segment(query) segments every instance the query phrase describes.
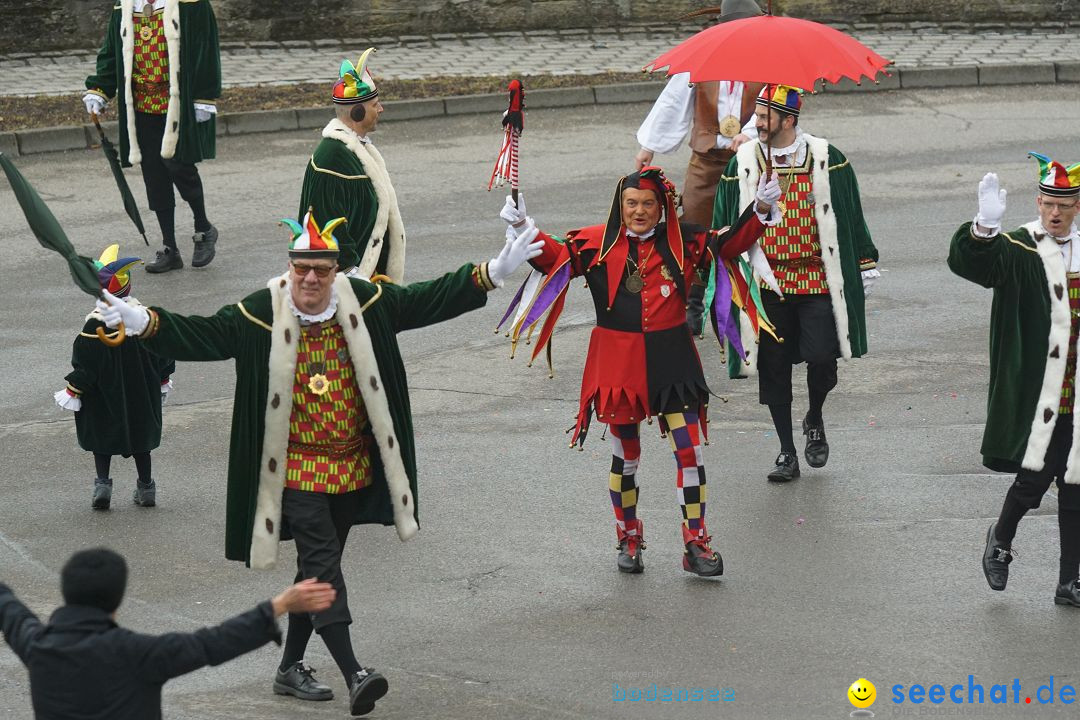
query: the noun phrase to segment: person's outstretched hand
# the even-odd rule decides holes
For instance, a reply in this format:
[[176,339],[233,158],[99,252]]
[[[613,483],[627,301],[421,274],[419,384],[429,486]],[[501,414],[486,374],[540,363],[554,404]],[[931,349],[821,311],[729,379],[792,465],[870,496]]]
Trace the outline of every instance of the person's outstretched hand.
[[336,591],[329,583],[321,582],[314,578],[308,578],[287,588],[271,600],[275,617],[279,617],[286,613],[315,613],[327,609],[332,603],[336,596]]
[[514,227],[508,227],[506,233],[506,242],[500,254],[488,263],[488,274],[492,282],[498,287],[502,287],[506,278],[510,275],[524,262],[541,254],[545,243],[537,238],[540,230],[530,221],[525,226],[520,235],[515,233]]

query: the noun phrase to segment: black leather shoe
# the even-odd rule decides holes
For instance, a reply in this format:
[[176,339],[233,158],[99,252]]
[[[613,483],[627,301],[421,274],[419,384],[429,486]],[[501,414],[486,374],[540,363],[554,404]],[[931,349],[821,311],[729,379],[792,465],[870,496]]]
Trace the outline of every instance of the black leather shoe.
[[106,510],[110,509],[112,489],[112,479],[95,478],[94,489],[92,499],[92,508],[96,510]]
[[826,465],[829,454],[829,446],[827,441],[823,424],[810,425],[804,417],[802,425],[803,433],[807,439],[804,454],[807,464],[814,468],[820,468]]
[[141,507],[156,507],[156,483],[151,479],[147,485],[138,480],[133,495],[133,500],[135,504]]
[[1080,607],[1080,581],[1074,579],[1072,582],[1058,586],[1055,595],[1055,604]]
[[711,538],[703,533],[696,534],[688,529],[684,523],[682,529],[685,548],[683,559],[683,570],[704,577],[711,577],[723,575],[723,560],[719,553],[713,550],[709,544]]
[[[643,572],[644,567],[642,553],[646,546],[643,537],[643,523],[639,518],[632,523],[628,522],[626,532],[616,526],[618,545],[617,567],[620,572],[635,574]],[[636,530],[636,534],[627,534],[632,530]]]
[[990,588],[996,591],[1003,591],[1007,583],[1009,571],[1008,565],[1012,562],[1015,553],[1011,549],[1004,546],[995,537],[996,522],[991,524],[987,532],[986,544],[982,561],[982,567],[987,581]]
[[774,468],[767,476],[769,481],[778,482],[788,482],[800,477],[800,472],[798,458],[796,453],[781,452],[776,459]]
[[192,266],[197,268],[206,266],[212,261],[215,256],[218,233],[217,228],[212,225],[207,231],[201,232],[196,232],[193,237],[194,243],[194,252],[192,258]]
[[350,709],[352,716],[364,715],[372,711],[375,706],[375,702],[386,694],[388,690],[388,682],[383,676],[371,668],[364,668],[350,679]]
[[334,695],[330,687],[319,682],[313,677],[314,669],[308,666],[301,660],[289,666],[286,670],[277,669],[273,685],[273,692],[278,695],[290,695],[303,700],[323,701],[333,699]]
[[146,271],[153,274],[162,273],[183,268],[184,264],[177,250],[167,246],[156,252],[156,258],[153,262],[147,263],[145,267]]

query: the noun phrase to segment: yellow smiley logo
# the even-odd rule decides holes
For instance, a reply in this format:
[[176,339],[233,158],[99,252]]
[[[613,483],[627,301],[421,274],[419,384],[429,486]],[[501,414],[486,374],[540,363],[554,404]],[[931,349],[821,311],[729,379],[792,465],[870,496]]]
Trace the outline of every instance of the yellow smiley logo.
[[860,709],[864,709],[870,707],[874,702],[876,698],[876,688],[872,683],[864,678],[860,678],[851,685],[848,690],[848,697],[853,706]]

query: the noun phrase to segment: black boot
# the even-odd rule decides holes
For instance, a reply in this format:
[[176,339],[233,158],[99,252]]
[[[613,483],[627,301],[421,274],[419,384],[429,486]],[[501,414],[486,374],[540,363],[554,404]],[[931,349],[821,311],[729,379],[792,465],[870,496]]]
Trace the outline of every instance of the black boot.
[[145,268],[148,273],[164,273],[173,270],[182,269],[184,265],[181,257],[176,249],[166,246],[156,252],[156,259],[152,262],[146,264]]
[[95,478],[94,489],[92,499],[92,508],[96,510],[108,510],[111,504],[112,482],[112,478]]
[[352,715],[365,715],[374,709],[376,701],[385,695],[388,690],[388,684],[386,679],[372,668],[363,668],[349,679],[350,702],[350,710]]
[[682,530],[685,547],[683,559],[683,569],[703,577],[719,576],[723,574],[723,560],[719,553],[713,550],[709,544],[711,537],[705,534],[704,529],[696,534],[683,523]]
[[[618,541],[618,548],[617,567],[620,572],[636,574],[644,571],[642,552],[646,548],[643,536],[643,523],[639,518],[633,521],[626,523],[627,527],[625,531],[616,526]],[[632,530],[636,530],[636,534],[627,534]]]
[[1015,553],[1009,548],[1000,543],[995,537],[996,521],[987,530],[986,544],[982,561],[983,571],[990,588],[996,591],[1003,591],[1007,583],[1009,571],[1008,565],[1012,562]]
[[781,452],[778,456],[775,462],[775,466],[767,477],[769,481],[778,482],[788,482],[801,476],[797,454],[793,452]]
[[1074,580],[1069,583],[1064,584],[1060,584],[1057,588],[1055,596],[1055,604],[1080,607],[1080,580]]
[[136,487],[133,494],[133,500],[136,505],[143,507],[156,507],[156,484],[152,478],[148,483],[144,484],[141,480],[137,480]]
[[206,266],[212,261],[215,255],[216,242],[218,238],[218,230],[212,224],[207,231],[201,232],[196,232],[193,237],[194,245],[194,252],[192,258],[192,266],[197,268]]
[[823,422],[815,425],[810,425],[805,417],[802,424],[803,433],[807,439],[804,454],[807,463],[814,468],[820,468],[826,465],[829,455],[829,447],[826,437]]

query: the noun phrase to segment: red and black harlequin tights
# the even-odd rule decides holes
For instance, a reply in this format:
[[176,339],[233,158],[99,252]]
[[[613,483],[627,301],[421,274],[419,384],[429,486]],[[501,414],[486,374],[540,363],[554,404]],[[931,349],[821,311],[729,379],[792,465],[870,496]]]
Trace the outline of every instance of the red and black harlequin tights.
[[[677,495],[682,511],[684,525],[695,534],[704,534],[704,521],[706,501],[706,478],[703,464],[697,412],[667,413],[661,417],[668,430],[668,435],[677,465]],[[640,457],[639,423],[609,426],[613,454],[609,482],[609,489],[617,524],[625,532],[629,522],[631,535],[636,532],[636,509],[638,498],[638,487],[635,479]]]

